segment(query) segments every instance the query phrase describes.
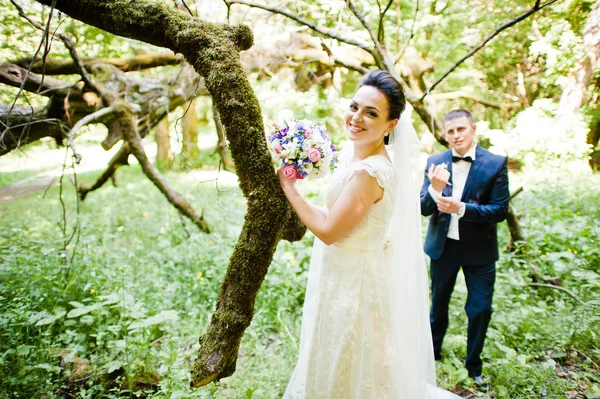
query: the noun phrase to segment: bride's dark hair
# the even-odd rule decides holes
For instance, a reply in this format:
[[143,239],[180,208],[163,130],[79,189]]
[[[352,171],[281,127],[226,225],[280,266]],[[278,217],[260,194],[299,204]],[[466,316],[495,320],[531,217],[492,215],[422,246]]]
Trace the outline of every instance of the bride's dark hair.
[[[399,119],[406,106],[406,102],[403,90],[399,82],[386,71],[376,69],[369,72],[363,76],[359,84],[358,88],[365,86],[372,86],[384,94],[388,102],[389,111],[388,114],[388,120]],[[384,142],[387,146],[390,137],[386,136]]]

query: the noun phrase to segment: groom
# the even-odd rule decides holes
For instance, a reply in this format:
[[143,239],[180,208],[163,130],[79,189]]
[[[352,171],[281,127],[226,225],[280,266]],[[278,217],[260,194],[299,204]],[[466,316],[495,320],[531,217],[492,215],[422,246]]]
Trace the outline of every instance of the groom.
[[496,224],[503,221],[507,215],[509,196],[507,158],[493,154],[475,143],[476,126],[470,112],[463,110],[454,110],[444,117],[445,137],[452,149],[432,156],[428,159],[421,195],[421,212],[423,216],[431,216],[425,243],[425,252],[431,258],[432,300],[430,319],[436,361],[441,358],[442,342],[448,326],[448,306],[458,273],[461,266],[466,281],[468,296],[465,308],[468,318],[466,368],[477,385],[486,386],[482,374],[482,362],[480,357],[492,312],[492,300],[495,278],[495,263],[499,258]]

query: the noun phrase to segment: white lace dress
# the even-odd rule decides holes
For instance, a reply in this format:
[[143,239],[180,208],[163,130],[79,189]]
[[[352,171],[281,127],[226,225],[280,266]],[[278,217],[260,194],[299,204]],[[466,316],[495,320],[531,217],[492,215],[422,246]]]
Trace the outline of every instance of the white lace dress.
[[[389,225],[394,204],[394,195],[396,182],[394,168],[388,159],[377,154],[363,160],[342,165],[337,169],[326,192],[326,206],[331,209],[350,177],[359,169],[363,169],[376,179],[384,191],[383,199],[374,205],[361,223],[345,238],[328,247],[315,238],[303,314],[299,359],[284,395],[285,399],[384,399],[417,399],[416,389],[410,389],[401,376],[395,375],[399,369],[397,363],[403,359],[394,343],[390,319],[390,290],[388,284],[389,275],[386,246]],[[418,390],[423,398],[449,398],[457,396],[437,396],[442,391],[430,386],[424,390]],[[395,362],[395,367],[389,367]]]

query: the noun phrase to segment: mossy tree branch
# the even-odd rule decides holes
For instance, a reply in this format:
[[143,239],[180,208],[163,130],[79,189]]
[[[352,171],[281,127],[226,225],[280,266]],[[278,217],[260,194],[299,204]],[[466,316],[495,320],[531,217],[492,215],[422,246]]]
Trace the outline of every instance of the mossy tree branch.
[[[239,239],[232,254],[216,308],[207,331],[200,339],[201,346],[192,373],[192,384],[196,386],[204,385],[215,379],[231,375],[235,370],[240,341],[245,330],[252,320],[256,296],[271,262],[277,243],[282,236],[282,223],[273,223],[290,212],[273,169],[267,147],[259,104],[242,68],[238,51],[250,48],[253,40],[252,33],[247,27],[205,23],[164,4],[140,0],[57,0],[56,7],[62,12],[86,23],[116,34],[167,48],[184,56],[205,79],[206,86],[213,98],[226,132],[242,191],[248,202],[248,209]],[[47,5],[51,0],[37,0]]]

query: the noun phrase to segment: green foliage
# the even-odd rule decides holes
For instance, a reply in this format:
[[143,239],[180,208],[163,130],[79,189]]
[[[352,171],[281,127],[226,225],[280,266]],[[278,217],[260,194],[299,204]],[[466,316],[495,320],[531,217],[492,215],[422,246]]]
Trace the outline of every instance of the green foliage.
[[[59,397],[78,357],[89,360],[94,377],[70,388],[77,397],[115,397],[128,392],[143,394],[135,376],[150,370],[161,376],[157,391],[146,393],[154,398],[280,398],[296,361],[302,305],[312,240],[310,235],[297,244],[281,242],[257,300],[255,317],[243,339],[237,373],[215,385],[192,391],[188,388],[190,362],[196,354],[198,337],[208,323],[229,258],[243,222],[245,203],[232,175],[222,172],[216,189],[213,172],[198,171],[188,174],[166,174],[170,182],[195,204],[203,206],[205,216],[216,232],[206,236],[189,223],[182,224],[176,212],[135,166],[118,170],[119,188],[107,186],[91,194],[81,206],[80,221],[81,234],[77,246],[73,240],[64,253],[58,188],[51,188],[44,199],[35,195],[2,206],[0,243],[0,391],[9,397]],[[528,239],[520,254],[504,254],[499,263],[494,315],[484,354],[485,372],[493,379],[492,395],[496,398],[561,398],[580,387],[592,393],[600,358],[600,317],[600,261],[597,198],[598,176],[585,175],[577,179],[557,175],[535,179],[519,176],[528,189],[514,200],[514,207],[523,213],[523,223]],[[437,365],[441,385],[470,387],[464,367],[466,319],[463,309],[466,291],[461,279],[451,305],[451,324],[445,347],[445,360]],[[534,266],[542,276],[557,278],[586,304],[582,306],[564,292],[553,289],[528,287]],[[65,182],[68,235],[74,227],[75,215],[74,193],[70,184]],[[301,189],[318,203],[319,184],[307,183]],[[109,373],[123,373],[118,385],[110,382]],[[506,229],[502,224],[501,241],[506,242]],[[84,175],[78,178],[87,182],[96,176]]]
[[522,161],[524,166],[541,169],[558,169],[578,165],[580,169],[587,168],[587,160],[591,150],[590,146],[586,141],[586,136],[589,129],[581,116],[575,115],[570,119],[568,125],[559,125],[554,118],[557,108],[557,104],[548,99],[535,100],[533,105],[516,115],[507,126],[510,130],[506,132],[498,129],[489,129],[489,124],[484,122],[479,124],[479,135],[489,141],[496,151]]

